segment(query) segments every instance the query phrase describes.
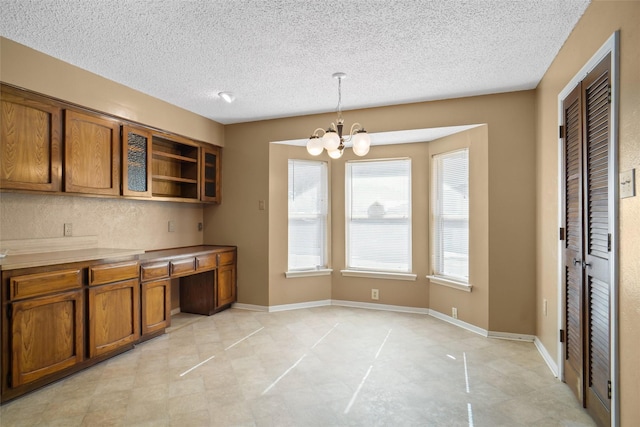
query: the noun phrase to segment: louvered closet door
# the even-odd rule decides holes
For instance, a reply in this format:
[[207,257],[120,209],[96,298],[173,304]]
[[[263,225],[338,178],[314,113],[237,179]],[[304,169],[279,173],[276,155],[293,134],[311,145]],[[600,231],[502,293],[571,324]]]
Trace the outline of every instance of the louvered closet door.
[[584,125],[583,129],[585,148],[583,156],[584,162],[585,191],[584,206],[584,251],[585,267],[584,271],[586,308],[586,374],[585,379],[586,385],[585,406],[595,419],[603,424],[609,424],[610,414],[609,382],[610,378],[610,275],[609,196],[608,192],[609,168],[610,97],[609,92],[610,83],[609,58],[607,57],[582,81],[583,95],[583,109]]
[[583,350],[583,285],[582,252],[583,248],[582,183],[582,136],[581,103],[581,87],[579,84],[563,102],[564,133],[564,204],[566,239],[565,237],[563,286],[565,295],[565,304],[564,379],[579,400],[583,400],[584,393],[583,378],[584,365]]
[[608,55],[572,92],[563,102],[564,152],[564,225],[566,231],[563,258],[564,271],[563,280],[565,303],[564,380],[598,424],[604,426],[610,425],[610,293],[610,246],[609,223],[611,214],[609,209],[610,59]]

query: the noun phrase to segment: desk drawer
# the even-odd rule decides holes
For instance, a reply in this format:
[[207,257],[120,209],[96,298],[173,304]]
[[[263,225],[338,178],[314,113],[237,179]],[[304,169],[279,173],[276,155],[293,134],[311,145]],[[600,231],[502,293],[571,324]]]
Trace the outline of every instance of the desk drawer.
[[11,300],[18,300],[67,290],[80,288],[82,285],[82,275],[80,269],[71,269],[67,270],[63,270],[12,277],[10,280],[10,296]]
[[160,262],[141,265],[141,281],[146,281],[158,279],[165,278],[169,277],[169,262],[167,261]]
[[130,261],[121,263],[107,264],[93,266],[89,268],[89,284],[93,286],[102,284],[118,282],[124,280],[138,278],[138,261]]
[[235,252],[231,251],[227,252],[218,253],[219,259],[218,265],[226,265],[233,264],[235,261]]
[[171,261],[171,265],[170,270],[171,276],[178,276],[195,272],[195,257],[189,257],[187,258],[179,259]]
[[214,269],[217,265],[217,257],[215,253],[211,253],[213,254],[200,255],[196,257],[196,267],[198,271]]

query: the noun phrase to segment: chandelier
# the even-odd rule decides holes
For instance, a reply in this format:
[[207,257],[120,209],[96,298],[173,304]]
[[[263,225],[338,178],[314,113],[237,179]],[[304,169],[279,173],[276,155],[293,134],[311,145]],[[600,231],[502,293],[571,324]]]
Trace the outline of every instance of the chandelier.
[[340,158],[343,154],[345,147],[345,143],[352,142],[352,148],[354,153],[359,156],[364,156],[369,152],[371,139],[362,126],[358,123],[353,124],[347,138],[343,137],[343,129],[344,121],[342,117],[341,104],[341,81],[346,78],[346,74],[341,72],[335,72],[332,77],[338,79],[338,101],[337,110],[338,118],[336,123],[332,123],[326,131],[321,128],[316,129],[310,137],[306,145],[308,153],[315,156],[321,154],[325,148],[329,156],[334,159]]

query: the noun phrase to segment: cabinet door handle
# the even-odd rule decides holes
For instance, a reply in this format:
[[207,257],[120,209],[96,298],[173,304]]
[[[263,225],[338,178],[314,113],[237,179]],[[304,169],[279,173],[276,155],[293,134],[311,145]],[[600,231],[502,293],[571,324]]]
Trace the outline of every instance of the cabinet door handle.
[[573,258],[573,265],[575,266],[581,262],[575,258]]

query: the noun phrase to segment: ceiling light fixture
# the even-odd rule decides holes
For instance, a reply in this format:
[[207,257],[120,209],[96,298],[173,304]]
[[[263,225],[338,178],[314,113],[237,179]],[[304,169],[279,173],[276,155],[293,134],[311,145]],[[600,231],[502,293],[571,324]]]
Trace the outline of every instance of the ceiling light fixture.
[[369,152],[371,140],[363,127],[358,123],[353,123],[348,137],[343,138],[343,125],[344,121],[342,117],[341,104],[341,81],[346,78],[346,74],[341,72],[335,72],[332,77],[338,79],[338,103],[337,108],[338,118],[337,123],[332,123],[326,131],[321,128],[316,129],[310,137],[306,147],[310,155],[320,155],[325,148],[329,156],[334,159],[340,158],[343,154],[345,146],[345,142],[353,141],[352,148],[354,153],[359,156],[364,156]]
[[230,104],[231,103],[235,100],[235,96],[233,93],[229,92],[219,92],[218,95],[226,102]]

